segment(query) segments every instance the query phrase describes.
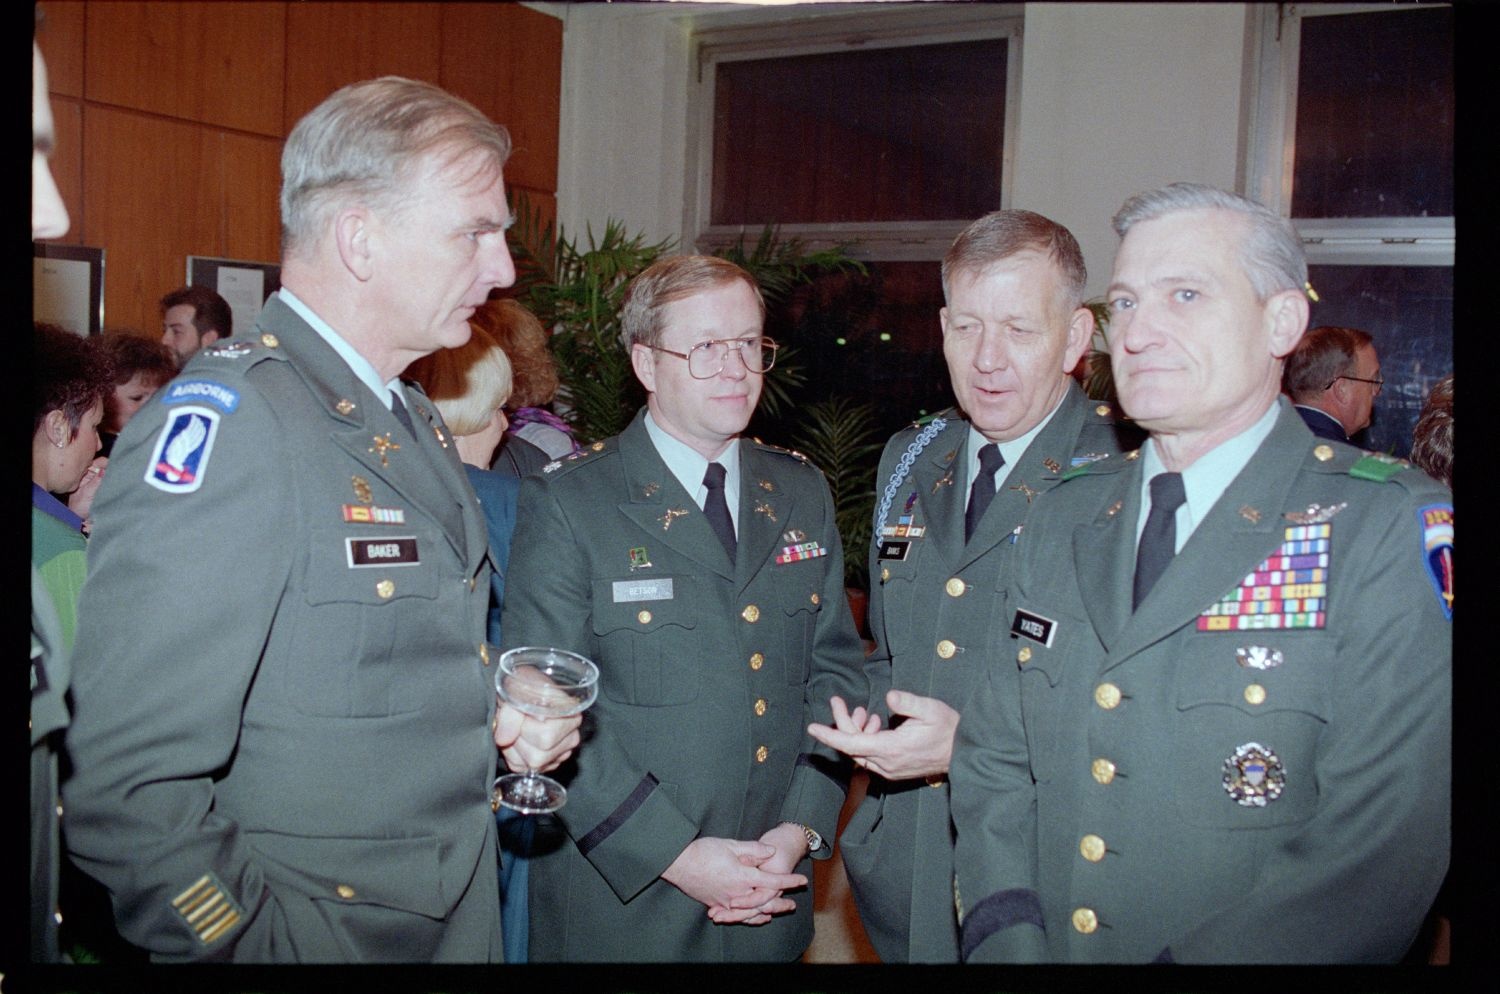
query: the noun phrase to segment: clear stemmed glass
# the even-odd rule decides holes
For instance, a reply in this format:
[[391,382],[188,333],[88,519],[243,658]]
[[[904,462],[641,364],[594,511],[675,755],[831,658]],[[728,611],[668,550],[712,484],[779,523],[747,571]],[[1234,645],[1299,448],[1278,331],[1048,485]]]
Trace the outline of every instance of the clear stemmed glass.
[[[500,654],[495,681],[500,698],[521,712],[537,718],[564,717],[581,712],[593,703],[597,694],[598,668],[591,660],[570,651],[547,647],[517,647]],[[526,814],[546,813],[559,809],[566,802],[566,790],[559,782],[534,770],[524,774],[508,773],[496,779],[492,794],[492,807],[504,806]]]

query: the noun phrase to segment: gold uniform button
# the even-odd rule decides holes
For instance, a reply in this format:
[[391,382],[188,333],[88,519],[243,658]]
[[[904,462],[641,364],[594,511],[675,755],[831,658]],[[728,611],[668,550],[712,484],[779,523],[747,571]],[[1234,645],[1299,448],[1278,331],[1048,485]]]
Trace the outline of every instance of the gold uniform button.
[[356,896],[356,892],[353,887],[346,884],[340,884],[336,889],[337,894],[342,898],[347,900],[352,899]]
[[949,659],[953,657],[958,649],[955,643],[947,639],[943,639],[937,643],[936,650],[938,656],[943,659]]
[[268,333],[264,333],[261,337],[261,343],[268,348],[277,348],[279,345],[279,341],[275,335]]
[[1245,688],[1244,695],[1245,700],[1252,705],[1261,705],[1266,699],[1267,693],[1264,687],[1258,684],[1250,684]]
[[1098,783],[1106,785],[1112,782],[1116,774],[1116,764],[1104,758],[1096,758],[1091,765],[1091,774]]
[[764,763],[768,757],[769,751],[767,747],[762,745],[756,749],[755,758],[757,763]]
[[765,658],[763,654],[759,652],[755,652],[750,656],[749,661],[750,668],[754,671],[759,671],[764,664]]
[[1099,862],[1104,858],[1106,850],[1105,844],[1101,837],[1093,834],[1088,834],[1081,839],[1079,847],[1080,852],[1085,859],[1091,862]]
[[890,571],[888,567],[883,567],[880,575],[882,582],[888,581],[890,577]]
[[489,653],[487,644],[483,643],[480,643],[479,648],[479,654],[483,666],[487,667],[490,663]]
[[1122,695],[1118,687],[1111,683],[1102,683],[1095,688],[1094,699],[1097,705],[1103,709],[1109,710],[1118,706],[1122,699]]
[[592,451],[597,452],[603,451],[605,445],[603,441],[595,441],[590,447]]
[[820,595],[815,592],[810,595],[810,602],[815,606],[820,603]]
[[1334,455],[1332,448],[1326,444],[1320,444],[1314,448],[1313,454],[1318,461],[1322,462],[1326,462],[1332,459]]
[[1032,652],[1031,648],[1027,646],[1023,646],[1017,653],[1017,657],[1018,663],[1023,664],[1027,663],[1032,657]]
[[389,599],[394,595],[395,589],[395,584],[391,581],[387,579],[379,581],[376,585],[376,591],[378,596],[382,599]]
[[1071,919],[1074,929],[1082,934],[1092,934],[1098,927],[1098,919],[1096,913],[1090,908],[1077,908],[1072,914]]
[[767,710],[767,701],[763,698],[758,698],[754,704],[754,713],[758,716],[764,716]]
[[966,585],[964,581],[959,578],[955,577],[949,579],[945,585],[945,591],[951,597],[957,598],[962,596],[966,590]]
[[757,622],[760,616],[759,608],[753,604],[745,606],[741,613],[742,618],[749,623],[753,623]]
[[643,624],[649,624],[652,619],[652,613],[648,610],[642,610],[638,612],[637,618],[639,623]]

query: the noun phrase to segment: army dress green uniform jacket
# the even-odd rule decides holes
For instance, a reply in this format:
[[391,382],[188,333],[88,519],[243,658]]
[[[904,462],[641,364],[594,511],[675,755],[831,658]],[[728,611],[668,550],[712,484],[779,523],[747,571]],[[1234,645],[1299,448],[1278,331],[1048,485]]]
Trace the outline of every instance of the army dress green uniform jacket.
[[[556,775],[568,787],[567,805],[538,825],[531,867],[530,961],[794,961],[808,948],[813,927],[811,887],[790,893],[798,908],[761,926],[713,924],[702,905],[658,877],[697,835],[753,841],[782,821],[802,822],[831,841],[847,784],[848,763],[805,733],[809,721],[830,722],[829,696],[862,692],[861,649],[844,593],[842,552],[826,481],[801,457],[744,439],[739,442],[740,480],[737,553],[734,567],[696,504],[661,460],[640,416],[619,436],[522,482],[503,619],[505,645],[552,645],[582,653],[599,664],[599,698],[584,717],[584,743]],[[810,860],[798,867],[811,880]]]
[[72,857],[111,890],[121,933],[162,961],[494,961],[500,957],[494,821],[487,800],[497,758],[491,730],[496,694],[481,653],[489,582],[485,525],[446,430],[417,388],[409,388],[415,439],[318,335],[277,297],[260,314],[257,334],[204,351],[125,427],[97,499],[73,667],[75,712],[68,743],[77,772],[66,786],[64,831]]
[[[968,543],[964,539],[970,422],[954,416],[920,448],[890,498],[883,533],[872,537],[870,622],[877,646],[865,663],[871,690],[867,706],[888,718],[885,693],[893,687],[960,706],[979,675],[996,663],[995,646],[1005,630],[1001,622],[999,577],[1002,560],[1012,547],[1014,530],[1025,522],[1035,495],[1049,488],[1075,461],[1114,457],[1138,441],[1138,433],[1111,420],[1111,407],[1091,401],[1071,383],[1056,413],[1017,462]],[[953,843],[946,778],[889,782],[873,775],[870,790],[840,838],[844,862],[865,930],[883,961],[890,962],[957,962],[959,950],[952,883]],[[916,424],[896,434],[886,446],[876,478],[878,508],[906,453],[928,426]]]
[[1019,634],[1000,643],[1015,666],[993,671],[964,708],[951,772],[965,959],[971,962],[1393,962],[1407,951],[1444,876],[1449,854],[1451,598],[1452,494],[1421,473],[1314,437],[1284,400],[1272,432],[1198,525],[1136,612],[1130,611],[1142,473],[1137,462],[1101,463],[1049,491],[1018,546],[1006,611]]

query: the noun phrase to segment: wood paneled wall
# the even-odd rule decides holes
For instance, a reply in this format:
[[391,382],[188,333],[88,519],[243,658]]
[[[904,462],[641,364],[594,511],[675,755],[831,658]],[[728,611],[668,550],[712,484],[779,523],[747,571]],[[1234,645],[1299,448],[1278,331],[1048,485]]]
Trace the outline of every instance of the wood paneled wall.
[[506,182],[555,218],[562,44],[562,21],[511,3],[119,2],[112,0],[47,0],[38,41],[46,59],[58,137],[52,167],[73,221],[65,242],[105,248],[105,327],[159,331],[158,298],[184,281],[188,254],[273,262],[279,260],[279,160],[284,139],[299,118],[340,85],[389,73],[427,80],[467,99],[510,130],[515,149],[506,169]]

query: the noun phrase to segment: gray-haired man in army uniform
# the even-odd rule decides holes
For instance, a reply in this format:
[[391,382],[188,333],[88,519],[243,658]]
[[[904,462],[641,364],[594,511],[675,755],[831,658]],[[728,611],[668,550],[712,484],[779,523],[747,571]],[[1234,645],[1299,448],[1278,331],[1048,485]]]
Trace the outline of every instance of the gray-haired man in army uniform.
[[1006,570],[1009,666],[993,668],[964,709],[951,771],[964,956],[968,962],[1392,962],[1406,953],[1443,878],[1449,851],[1453,510],[1450,491],[1398,461],[1316,438],[1279,393],[1283,362],[1307,327],[1306,259],[1290,222],[1243,198],[1204,185],[1177,184],[1131,197],[1113,220],[1121,239],[1110,286],[1112,367],[1124,410],[1152,434],[1134,457],[1080,466],[1043,497]]
[[[485,523],[443,423],[420,389],[397,378],[413,359],[468,339],[468,318],[492,290],[515,279],[503,232],[509,217],[502,176],[510,138],[472,106],[427,84],[391,77],[345,86],[298,122],[282,158],[283,289],[267,302],[252,333],[201,352],[121,434],[97,502],[74,658],[74,716],[67,743],[77,772],[65,787],[65,833],[73,859],[110,889],[121,933],[160,960],[486,962],[501,958],[495,823],[488,801],[499,745],[512,768],[553,766],[577,743],[577,719],[541,721],[498,707],[484,638],[489,569]],[[229,576],[235,591],[221,611],[181,611],[161,590],[221,588]]]
[[972,223],[959,235],[943,259],[943,345],[960,410],[910,426],[888,442],[876,478],[879,502],[871,552],[871,628],[878,645],[865,664],[870,684],[868,700],[831,703],[839,727],[813,726],[813,735],[853,756],[873,774],[869,792],[841,837],[843,858],[865,929],[881,958],[889,962],[957,962],[959,951],[953,889],[953,842],[946,779],[959,706],[986,669],[997,664],[994,647],[1001,634],[999,569],[1030,514],[1034,498],[1074,465],[1115,457],[1139,438],[1112,420],[1110,405],[1090,402],[1069,375],[1087,347],[1095,323],[1081,303],[1086,277],[1082,253],[1069,230],[1031,211],[996,211]]
[[600,692],[586,719],[594,732],[562,774],[569,797],[556,819],[565,833],[539,831],[531,871],[531,961],[796,961],[811,942],[810,856],[828,858],[847,780],[848,762],[806,735],[808,722],[829,720],[828,699],[860,687],[860,647],[844,592],[842,551],[827,483],[802,456],[740,437],[755,407],[776,346],[762,337],[763,302],[750,274],[721,258],[682,256],[661,260],[634,278],[621,316],[635,372],[648,392],[647,407],[623,433],[522,482],[503,622],[506,645],[553,645],[586,654],[600,665]]

